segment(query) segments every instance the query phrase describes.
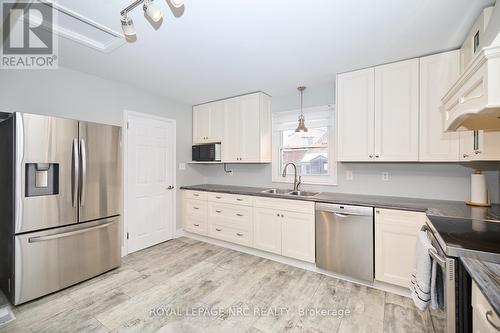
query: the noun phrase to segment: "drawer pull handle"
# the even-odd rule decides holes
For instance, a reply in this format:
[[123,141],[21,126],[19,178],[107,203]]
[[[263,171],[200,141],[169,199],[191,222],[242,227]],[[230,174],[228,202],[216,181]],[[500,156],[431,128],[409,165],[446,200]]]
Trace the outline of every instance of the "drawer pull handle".
[[220,210],[216,210],[216,213],[222,213],[222,211]]
[[277,217],[281,216],[279,215],[281,214],[277,213]]
[[198,194],[193,194],[193,196],[198,197],[200,195]]
[[243,199],[242,198],[238,198],[235,200],[239,201],[243,201]]
[[500,331],[500,326],[498,326],[494,323],[493,322],[490,317],[494,316],[493,315],[493,313],[490,309],[489,311],[487,311],[485,316],[488,323],[494,328],[499,331]]
[[223,197],[217,196],[216,195],[216,199],[221,199]]
[[196,227],[199,227],[199,224],[192,224]]
[[216,228],[215,230],[219,232],[223,230],[222,229]]
[[235,214],[240,217],[243,217],[244,215],[239,213]]
[[241,233],[236,233],[236,235],[241,237],[242,236],[244,235]]
[[281,215],[282,219],[284,216],[282,213]]
[[193,209],[198,210],[199,210],[199,207],[193,207]]

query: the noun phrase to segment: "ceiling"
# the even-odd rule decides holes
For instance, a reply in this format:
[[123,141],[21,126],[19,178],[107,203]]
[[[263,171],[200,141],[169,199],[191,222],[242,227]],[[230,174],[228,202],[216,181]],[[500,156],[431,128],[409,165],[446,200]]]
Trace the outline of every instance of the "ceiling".
[[[60,65],[138,87],[184,103],[194,104],[248,92],[261,90],[273,95],[289,94],[300,84],[313,85],[332,83],[337,73],[455,48],[459,47],[473,22],[483,8],[494,3],[494,0],[362,0],[352,1],[330,0],[213,0],[186,0],[183,10],[175,12],[166,0],[156,0],[156,5],[164,11],[164,20],[157,30],[145,19],[141,7],[131,12],[137,32],[137,41],[125,44],[108,55],[63,38],[59,43]],[[57,0],[56,2],[111,29],[121,32],[119,11],[133,1],[121,0]]]

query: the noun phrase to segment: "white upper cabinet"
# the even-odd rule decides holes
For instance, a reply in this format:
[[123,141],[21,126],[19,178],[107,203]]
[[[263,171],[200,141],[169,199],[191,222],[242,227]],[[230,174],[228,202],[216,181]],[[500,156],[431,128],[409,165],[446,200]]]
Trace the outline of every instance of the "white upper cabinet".
[[271,162],[271,107],[270,96],[263,93],[255,93],[224,100],[224,139],[222,143],[222,162],[241,163],[267,163]]
[[338,152],[340,161],[369,161],[373,159],[374,141],[374,68],[365,69],[338,75],[337,80],[336,88],[338,120]]
[[339,156],[339,161],[351,162],[360,161],[418,161],[418,116],[419,66],[418,59],[413,59],[338,75],[337,80],[337,97]]
[[461,161],[496,161],[500,160],[500,131],[494,131],[480,130],[478,131],[463,131],[459,132],[460,140],[460,155],[459,157]]
[[222,141],[223,137],[224,111],[222,101],[193,106],[193,143],[198,144],[220,142]]
[[413,59],[375,67],[375,148],[374,153],[376,161],[418,161],[418,123],[419,117],[418,113],[419,93],[419,59]]
[[440,109],[441,103],[441,99],[458,78],[460,69],[460,52],[456,49],[455,51],[447,52],[420,58],[420,129],[419,160],[424,162],[445,161],[458,161],[459,157],[459,134],[455,132],[443,132],[443,116]]

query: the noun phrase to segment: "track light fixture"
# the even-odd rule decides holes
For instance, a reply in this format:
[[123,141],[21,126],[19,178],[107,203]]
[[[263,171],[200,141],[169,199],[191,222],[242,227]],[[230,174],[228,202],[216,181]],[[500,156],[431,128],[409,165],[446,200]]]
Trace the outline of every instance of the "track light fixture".
[[128,36],[134,36],[136,33],[132,18],[128,17],[127,15],[123,16],[122,15],[121,22],[122,28],[125,35]]
[[143,9],[145,13],[153,22],[157,22],[163,17],[163,13],[155,6],[154,5],[152,0],[145,0],[143,5]]
[[[121,16],[121,22],[123,33],[127,36],[132,36],[136,34],[132,19],[128,15],[129,12],[141,4],[143,4],[143,9],[146,15],[154,22],[160,21],[163,16],[163,12],[153,4],[153,0],[136,0],[120,12]],[[176,8],[181,8],[184,4],[184,0],[170,0],[171,5]]]

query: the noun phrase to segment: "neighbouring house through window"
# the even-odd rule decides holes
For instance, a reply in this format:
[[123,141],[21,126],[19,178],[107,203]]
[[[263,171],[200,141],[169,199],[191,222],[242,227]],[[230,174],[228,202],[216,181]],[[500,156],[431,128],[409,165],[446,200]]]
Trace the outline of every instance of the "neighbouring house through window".
[[304,113],[308,132],[295,132],[299,110],[280,112],[273,114],[273,181],[278,182],[289,182],[293,181],[293,173],[292,167],[289,167],[289,177],[285,178],[281,176],[284,166],[290,162],[294,163],[297,167],[297,173],[302,176],[302,182],[306,184],[319,184],[332,185],[336,184],[336,173],[334,149],[334,129],[333,114],[334,110],[332,106],[321,106],[312,108],[304,109]]

